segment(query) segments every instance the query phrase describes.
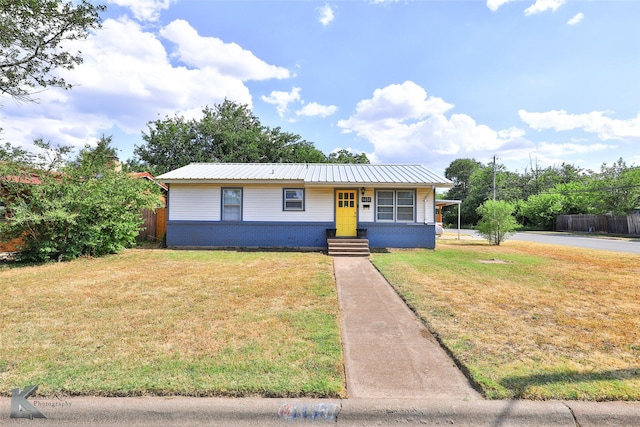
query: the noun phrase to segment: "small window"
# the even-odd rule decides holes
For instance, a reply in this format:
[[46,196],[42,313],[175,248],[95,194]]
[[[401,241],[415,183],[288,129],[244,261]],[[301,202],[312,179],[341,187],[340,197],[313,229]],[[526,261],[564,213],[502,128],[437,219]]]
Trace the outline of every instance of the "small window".
[[300,211],[304,210],[304,189],[284,189],[284,210],[289,210]]
[[227,188],[222,190],[222,221],[241,221],[242,217],[242,189],[238,188]]

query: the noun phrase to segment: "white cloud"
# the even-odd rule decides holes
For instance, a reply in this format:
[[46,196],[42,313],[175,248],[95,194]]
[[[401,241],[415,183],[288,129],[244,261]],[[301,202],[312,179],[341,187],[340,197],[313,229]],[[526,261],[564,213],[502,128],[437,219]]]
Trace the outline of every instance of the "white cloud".
[[537,0],[534,4],[526,9],[525,10],[525,15],[527,16],[535,14],[544,12],[550,10],[555,11],[567,1],[565,0]]
[[509,3],[518,0],[487,0],[486,4],[487,6],[490,10],[495,12],[498,8],[507,3]]
[[301,116],[314,116],[325,117],[329,116],[333,114],[337,111],[338,107],[334,105],[322,105],[315,102],[311,102],[303,106],[303,108],[296,112],[296,115]]
[[291,92],[277,91],[272,91],[269,96],[261,96],[262,100],[270,104],[276,105],[276,109],[280,117],[283,117],[288,110],[289,104],[296,101],[300,101],[300,87],[293,87]]
[[[587,167],[596,167],[598,164],[584,159],[596,157],[592,153],[605,152],[610,152],[618,147],[614,145],[600,144],[588,144],[572,142],[560,144],[544,142],[541,142],[528,152],[529,158],[534,157],[539,164],[550,166],[566,163],[568,158],[574,158],[572,163],[577,164],[583,164]],[[518,156],[513,159],[517,160],[525,160],[523,155],[526,151],[521,151]]]
[[537,152],[545,155],[546,156],[551,156],[555,158],[566,158],[566,156],[578,154],[583,154],[600,151],[609,150],[617,147],[612,145],[602,144],[591,144],[587,145],[575,143],[554,144],[545,142],[537,144]]
[[353,115],[347,119],[338,121],[338,126],[343,129],[343,133],[354,133],[374,144],[376,156],[387,161],[404,158],[420,159],[421,157],[431,158],[435,155],[467,154],[487,150],[495,150],[510,142],[521,138],[522,131],[513,129],[497,132],[485,125],[477,124],[470,116],[463,114],[452,114],[448,119],[444,113],[454,107],[440,98],[428,96],[424,89],[412,82],[408,81],[400,85],[396,84],[374,91],[373,97],[359,102]]
[[318,21],[324,26],[328,25],[333,21],[335,17],[333,8],[329,4],[325,4],[324,6],[317,8],[319,15]]
[[419,119],[432,114],[441,114],[451,109],[453,105],[446,103],[440,98],[427,98],[426,92],[423,88],[411,81],[407,81],[401,84],[393,84],[381,89],[374,90],[373,98],[365,100],[359,102],[356,108],[356,114],[349,119],[354,122],[384,120],[395,119],[396,120]]
[[160,36],[176,44],[178,49],[172,55],[191,67],[216,69],[218,73],[236,78],[243,81],[251,80],[280,79],[290,78],[290,72],[285,68],[271,65],[258,58],[250,51],[244,49],[235,43],[225,43],[220,39],[212,37],[201,37],[189,23],[183,20],[175,20],[160,30]]
[[[556,10],[566,2],[566,0],[535,0],[535,3],[526,9],[525,10],[525,15],[531,15],[543,12],[550,9],[554,12]],[[494,12],[498,9],[505,4],[521,0],[486,0],[486,5],[490,10]]]
[[215,58],[208,61],[192,61],[191,67],[172,65],[168,53],[156,34],[147,31],[137,22],[123,18],[118,20],[106,19],[102,29],[86,39],[70,43],[71,50],[82,50],[84,62],[73,70],[60,70],[61,75],[75,87],[70,91],[50,89],[39,94],[40,104],[19,104],[5,101],[0,113],[2,117],[3,139],[27,147],[33,139],[41,137],[56,144],[80,147],[87,143],[93,143],[102,133],[111,134],[116,131],[139,138],[140,132],[146,129],[147,122],[169,115],[186,113],[191,116],[199,113],[202,106],[223,102],[225,98],[252,106],[252,97],[243,79],[254,78],[277,78],[288,74],[285,69],[268,65],[248,51],[221,43],[217,45],[188,31],[179,32],[180,26],[173,26],[166,32],[180,40],[181,46],[191,47],[199,43],[202,48],[211,50],[213,44],[226,54],[237,53],[235,65],[231,58],[218,62]]
[[108,0],[108,3],[115,4],[119,6],[126,7],[130,9],[137,20],[154,22],[158,20],[161,11],[169,8],[171,3],[177,0]]
[[635,117],[630,119],[624,120],[613,119],[605,116],[606,112],[595,111],[587,114],[569,114],[563,110],[558,111],[554,110],[540,113],[520,110],[519,113],[520,118],[532,128],[537,130],[552,129],[559,131],[568,131],[576,129],[580,129],[588,133],[594,133],[603,141],[614,139],[626,141],[633,141],[640,142],[640,113]]
[[580,13],[577,14],[566,23],[569,25],[574,25],[579,23],[583,20],[584,16],[584,14],[580,12]]
[[[324,118],[333,114],[337,111],[338,107],[334,105],[322,105],[316,102],[312,102],[305,104],[300,94],[301,90],[299,87],[293,87],[290,92],[278,91],[273,91],[267,96],[264,95],[260,97],[264,102],[275,105],[279,116],[282,117],[289,111],[290,104],[295,103],[303,104],[302,108],[295,112],[296,116],[320,117]],[[296,120],[290,119],[291,122]]]

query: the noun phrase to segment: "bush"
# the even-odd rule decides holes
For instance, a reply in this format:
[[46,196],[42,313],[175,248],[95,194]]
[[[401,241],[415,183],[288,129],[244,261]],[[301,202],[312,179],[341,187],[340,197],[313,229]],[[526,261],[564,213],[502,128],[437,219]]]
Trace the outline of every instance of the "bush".
[[20,260],[40,262],[53,260],[60,261],[73,259],[82,256],[98,256],[118,252],[127,247],[134,246],[143,222],[142,209],[153,209],[160,206],[160,193],[157,185],[147,180],[134,177],[128,173],[115,170],[110,156],[109,139],[103,139],[94,150],[87,147],[81,153],[77,161],[69,164],[58,173],[45,169],[37,169],[32,165],[28,167],[24,164],[6,162],[0,169],[5,195],[5,202],[8,215],[6,221],[0,221],[0,236],[6,239],[21,237],[22,242]]
[[478,226],[478,233],[483,237],[488,240],[490,244],[500,245],[508,236],[514,233],[518,226],[517,222],[513,216],[515,206],[509,202],[503,201],[488,200],[478,207],[477,212],[481,217]]

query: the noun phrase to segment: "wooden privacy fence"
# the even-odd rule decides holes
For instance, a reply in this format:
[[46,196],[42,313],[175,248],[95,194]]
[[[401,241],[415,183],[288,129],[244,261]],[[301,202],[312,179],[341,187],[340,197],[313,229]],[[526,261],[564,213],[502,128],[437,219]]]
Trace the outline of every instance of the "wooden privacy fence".
[[561,215],[556,218],[556,231],[597,232],[603,233],[622,234],[640,235],[640,214],[632,214],[625,216],[597,215]]
[[144,220],[143,229],[138,236],[138,240],[155,240],[162,241],[166,232],[167,212],[167,208],[159,208],[154,211],[146,209],[142,211],[143,220]]

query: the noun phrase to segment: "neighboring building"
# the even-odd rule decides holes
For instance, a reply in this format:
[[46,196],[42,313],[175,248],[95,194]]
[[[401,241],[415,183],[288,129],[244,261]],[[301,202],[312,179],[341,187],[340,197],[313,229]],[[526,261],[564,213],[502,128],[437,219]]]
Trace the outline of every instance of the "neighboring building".
[[451,188],[453,183],[420,165],[346,164],[251,164],[195,163],[158,176],[157,180],[168,184],[168,216],[166,242],[168,247],[254,247],[277,248],[327,248],[327,237],[334,233],[336,237],[367,236],[371,248],[395,247],[400,248],[435,248],[435,188]]

